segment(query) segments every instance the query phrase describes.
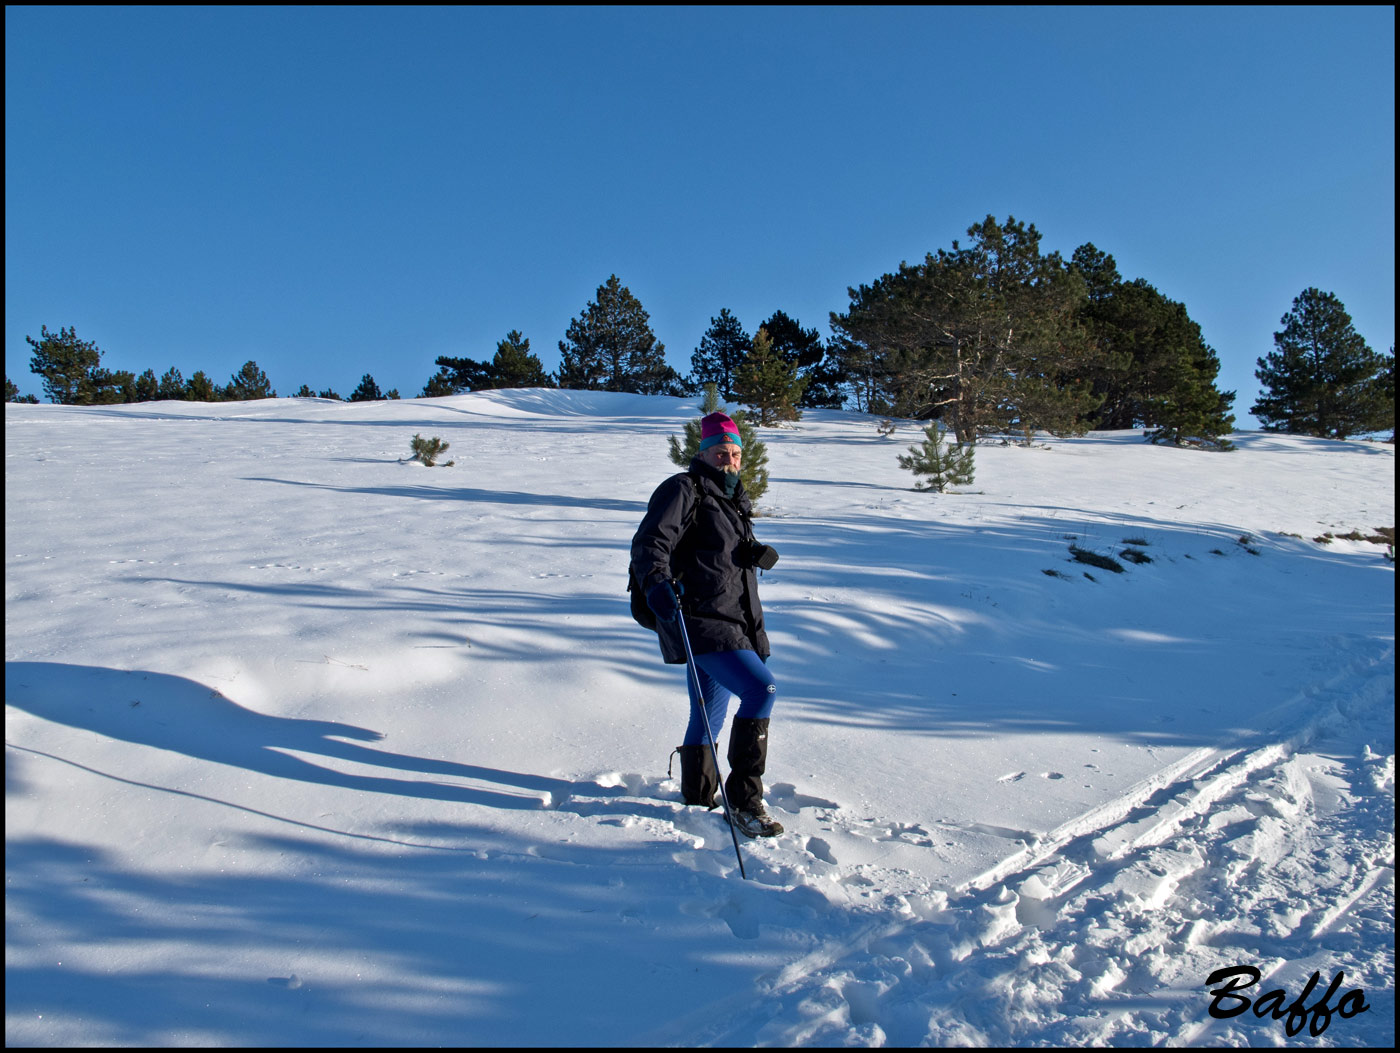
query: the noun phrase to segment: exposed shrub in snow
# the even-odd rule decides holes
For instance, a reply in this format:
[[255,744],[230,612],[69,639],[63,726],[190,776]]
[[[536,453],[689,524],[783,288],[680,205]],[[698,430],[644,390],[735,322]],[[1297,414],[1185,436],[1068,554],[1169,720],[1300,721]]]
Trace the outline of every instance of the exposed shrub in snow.
[[[420,434],[415,434],[410,444],[414,460],[418,459],[427,467],[435,466],[436,458],[446,451],[450,445],[436,437],[429,439],[423,439]],[[448,462],[446,466],[450,466],[456,462]]]
[[1125,573],[1125,568],[1116,559],[1098,554],[1072,543],[1070,547],[1070,553],[1075,561],[1119,573]]

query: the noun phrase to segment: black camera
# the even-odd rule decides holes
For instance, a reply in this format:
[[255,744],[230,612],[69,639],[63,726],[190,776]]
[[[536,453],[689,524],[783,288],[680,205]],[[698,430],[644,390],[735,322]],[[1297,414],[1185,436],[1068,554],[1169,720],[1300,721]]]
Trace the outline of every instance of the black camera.
[[754,567],[765,571],[770,570],[778,563],[779,556],[776,549],[751,539],[742,544],[739,555],[741,566]]

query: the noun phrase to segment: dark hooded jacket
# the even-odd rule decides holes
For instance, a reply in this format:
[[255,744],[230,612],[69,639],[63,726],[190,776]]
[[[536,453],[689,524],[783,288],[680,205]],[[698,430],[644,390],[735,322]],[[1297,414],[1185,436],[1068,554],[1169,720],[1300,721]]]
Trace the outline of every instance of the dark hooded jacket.
[[[687,472],[670,477],[655,490],[631,546],[631,559],[644,596],[657,584],[676,578],[682,586],[680,601],[692,650],[696,655],[731,650],[752,650],[765,660],[770,653],[757,587],[757,571],[745,561],[745,551],[753,542],[751,503],[741,484],[732,499],[725,494],[723,473],[696,457]],[[664,661],[670,665],[686,662],[684,644],[675,622],[658,622],[658,636]]]

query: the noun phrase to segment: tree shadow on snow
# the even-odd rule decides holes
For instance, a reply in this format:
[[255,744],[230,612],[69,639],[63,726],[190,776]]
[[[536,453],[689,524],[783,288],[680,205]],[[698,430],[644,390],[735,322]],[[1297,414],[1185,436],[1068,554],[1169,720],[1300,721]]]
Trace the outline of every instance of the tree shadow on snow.
[[646,509],[646,501],[576,497],[571,495],[541,494],[494,489],[486,490],[451,485],[455,480],[448,479],[448,484],[441,487],[422,485],[351,487],[308,481],[265,477],[246,477],[246,481],[296,486],[347,494],[384,496],[416,500],[444,500],[511,505],[535,505],[547,507],[574,508],[625,513],[639,519]]
[[[760,535],[783,553],[764,598],[779,687],[806,720],[852,728],[905,731],[945,738],[982,738],[1007,733],[1095,733],[1145,745],[1199,746],[1254,732],[1292,714],[1305,690],[1370,653],[1389,580],[1371,560],[1330,553],[1307,541],[1279,536],[1257,538],[1230,524],[1184,524],[1145,516],[1090,513],[1068,507],[1015,508],[1019,514],[967,524],[894,517],[871,510],[814,521],[778,519],[764,523]],[[1113,557],[1132,547],[1151,554],[1147,565],[1124,562],[1121,575],[1072,561],[1071,544]],[[1354,601],[1376,589],[1376,607]]]
[[[809,950],[811,921],[840,911],[820,896],[783,895],[783,876],[760,858],[749,857],[751,882],[740,882],[717,814],[679,814],[673,802],[635,798],[639,786],[604,786],[396,753],[372,746],[380,734],[348,723],[274,716],[236,704],[208,686],[177,676],[40,662],[14,662],[6,666],[6,704],[46,722],[204,762],[187,768],[197,778],[211,761],[247,772],[333,788],[507,809],[539,809],[547,792],[557,809],[627,830],[592,844],[547,835],[551,825],[498,828],[453,810],[345,831],[318,824],[315,796],[293,791],[284,816],[200,793],[202,778],[174,786],[152,757],[123,755],[120,771],[106,771],[15,743],[7,748],[7,790],[16,800],[32,792],[29,766],[64,763],[74,779],[106,779],[105,807],[147,808],[153,791],[178,799],[182,810],[221,806],[240,816],[226,822],[191,811],[168,829],[132,823],[138,843],[119,848],[82,839],[83,826],[7,838],[7,1040],[16,1044],[384,1046],[626,1046],[695,1008],[695,990],[747,989],[771,963]],[[161,860],[188,849],[189,864],[172,873],[142,862],[141,841],[159,842]],[[618,991],[645,980],[646,1003],[619,1007]],[[673,822],[690,836],[666,836],[650,819]],[[56,817],[68,802],[59,790],[47,806]],[[388,775],[334,770],[339,766],[388,770]],[[267,809],[276,792],[260,791],[253,800]]]
[[[803,909],[755,882],[681,867],[666,850],[644,843],[621,859],[613,848],[573,845],[559,859],[529,855],[533,846],[511,834],[463,823],[455,827],[461,850],[428,851],[328,838],[312,832],[290,837],[247,832],[214,849],[192,844],[199,858],[176,874],[141,866],[129,855],[62,837],[34,836],[7,841],[7,910],[33,940],[61,935],[62,961],[28,953],[6,963],[7,1041],[24,1044],[291,1046],[626,1046],[695,1007],[698,991],[744,990],[784,944],[799,937]],[[788,926],[788,933],[739,938],[726,931],[721,909]],[[629,986],[644,982],[645,999],[627,998]],[[725,950],[765,956],[726,961]]]

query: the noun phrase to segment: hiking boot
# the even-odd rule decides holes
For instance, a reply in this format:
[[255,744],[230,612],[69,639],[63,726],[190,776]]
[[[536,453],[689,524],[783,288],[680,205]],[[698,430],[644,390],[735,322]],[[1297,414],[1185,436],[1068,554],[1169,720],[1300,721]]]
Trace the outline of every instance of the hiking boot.
[[748,810],[733,812],[732,823],[739,832],[750,838],[765,837],[773,837],[783,833],[783,827],[766,812],[763,803],[760,801]]

